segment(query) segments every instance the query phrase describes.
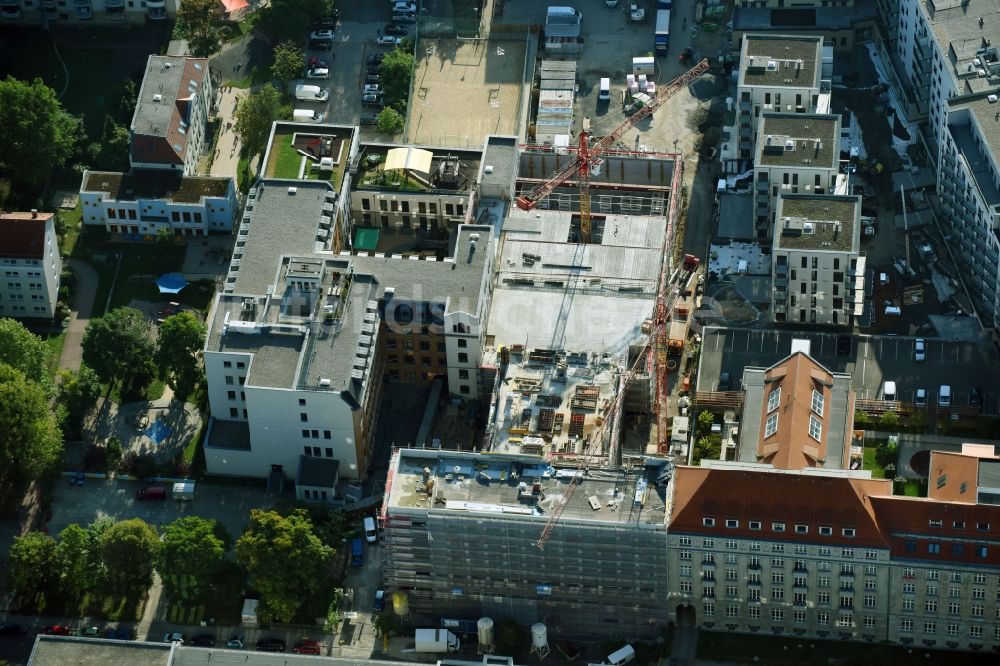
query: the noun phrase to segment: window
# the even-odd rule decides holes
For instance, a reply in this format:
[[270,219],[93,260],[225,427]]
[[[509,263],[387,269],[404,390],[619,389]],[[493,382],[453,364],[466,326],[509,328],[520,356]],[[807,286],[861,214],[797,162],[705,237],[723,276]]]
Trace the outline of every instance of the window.
[[782,622],[784,618],[784,609],[780,608],[771,608],[771,618],[773,622]]
[[681,565],[680,568],[680,576],[685,577],[691,577],[691,567],[688,565]]
[[691,555],[691,551],[689,551],[683,550],[685,551],[680,551],[679,558],[679,559],[684,560],[690,560],[692,559]]
[[777,532],[785,532],[785,524],[782,522],[773,522],[772,525],[772,531]]
[[780,587],[771,587],[771,600],[779,601],[783,599],[783,595],[784,589]]
[[469,385],[462,384],[461,386],[460,384],[460,393],[468,395],[468,393],[469,395],[471,390]]
[[714,616],[714,602],[703,602],[703,614],[710,617]]
[[970,638],[981,638],[983,635],[983,627],[980,625],[974,625],[970,627]]
[[237,408],[231,406],[230,411],[230,417],[233,418],[237,418],[239,413]]
[[460,352],[458,355],[458,362],[463,363],[467,363],[468,361],[468,354],[464,352]]
[[715,519],[710,517],[703,517],[703,526],[708,527],[714,527],[715,523]]
[[230,361],[224,361],[223,364],[224,368],[231,368],[232,366],[232,362]]
[[735,519],[727,519],[726,522],[726,527],[729,528],[738,528],[739,526],[739,521]]
[[819,526],[819,534],[823,536],[832,536],[832,528],[829,526]]
[[849,537],[853,538],[855,535],[855,529],[853,528],[843,528],[842,531],[842,535],[845,537]]
[[307,413],[300,413],[300,422],[308,422],[308,417]]
[[457,341],[457,346],[460,348],[467,348],[468,344],[468,343],[467,339],[461,338],[460,337]]
[[951,554],[954,556],[964,556],[965,548],[964,544],[953,543],[951,546]]
[[754,620],[759,620],[760,616],[760,606],[750,606],[748,610],[748,615],[749,619]]
[[236,398],[236,392],[233,390],[229,390],[231,391],[227,391],[227,398],[230,400],[235,400]]
[[900,618],[900,628],[901,632],[909,633],[913,631],[913,619],[909,618]]
[[780,401],[780,386],[770,392],[768,399],[767,412],[769,413],[777,409],[779,405]]
[[948,606],[948,613],[951,615],[961,615],[961,605],[956,602],[951,602]]
[[795,524],[795,534],[807,534],[809,530],[808,529],[808,525],[802,524]]
[[234,380],[233,376],[229,375],[225,376],[225,381],[226,385],[232,385],[234,384]]
[[820,576],[818,579],[818,586],[822,588],[830,588],[830,580],[831,580],[829,576]]
[[876,599],[875,595],[866,594],[864,597],[864,608],[876,608]]
[[329,440],[332,438],[332,434],[330,430],[324,430],[323,433],[324,439]]
[[937,613],[937,601],[933,599],[926,599],[925,602],[925,613]]
[[818,391],[814,389],[812,393],[811,410],[821,417],[823,416],[824,406],[825,400],[822,394]]
[[821,442],[822,428],[822,421],[813,415],[810,415],[809,430],[809,435],[818,442]]
[[778,425],[778,413],[773,413],[768,416],[765,425],[765,438],[772,436],[776,433]]
[[327,458],[333,458],[333,449],[329,447],[325,447],[325,454]]
[[912,612],[914,609],[914,599],[910,597],[904,597],[902,600],[902,610]]
[[[732,550],[738,549],[738,541],[730,539],[726,543],[726,548]],[[727,561],[729,560],[730,556],[727,556]],[[736,556],[731,556],[734,557]]]
[[469,371],[466,369],[459,369],[458,374],[459,378],[462,379],[468,379],[469,377]]
[[755,521],[751,520],[750,522],[749,520],[749,529],[755,531],[760,531],[761,529],[761,522],[759,521]]
[[679,589],[681,593],[685,593],[690,594],[692,591],[692,585],[691,581],[688,581],[680,581]]
[[934,542],[930,542],[928,545],[928,553],[934,555],[940,554],[940,543]]

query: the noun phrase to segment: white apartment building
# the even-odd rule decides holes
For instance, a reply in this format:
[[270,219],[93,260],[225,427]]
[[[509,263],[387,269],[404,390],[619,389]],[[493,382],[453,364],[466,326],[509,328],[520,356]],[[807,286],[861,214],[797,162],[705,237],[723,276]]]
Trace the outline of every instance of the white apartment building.
[[829,109],[829,86],[823,79],[824,57],[822,37],[810,36],[747,34],[742,39],[737,87],[737,158],[748,161],[754,157],[761,115],[769,111],[791,113],[826,113]]
[[54,224],[54,213],[26,212],[0,213],[0,268],[4,272],[0,281],[0,317],[29,318],[53,318],[57,304],[62,264]]
[[776,234],[774,230],[776,203],[779,195],[800,193],[817,194],[830,194],[846,187],[846,178],[840,175],[840,115],[827,114],[766,112],[761,116],[754,162],[755,180],[755,207],[756,227],[759,237],[770,237]]
[[238,205],[235,180],[230,177],[210,177],[186,176],[179,172],[145,168],[128,173],[86,171],[83,176],[80,192],[84,224],[104,227],[108,232],[142,236],[156,236],[160,230],[166,229],[179,236],[205,236],[211,233],[231,232]]
[[77,26],[142,24],[147,21],[159,21],[174,17],[179,6],[179,0],[0,0],[0,24]]
[[1000,329],[1000,241],[997,234],[1000,229],[1000,115],[1000,87],[992,91],[952,98],[947,105],[945,131],[941,133],[937,196],[941,222],[953,236],[952,251],[962,260],[964,281],[972,296],[984,325]]
[[205,143],[205,131],[214,94],[207,58],[151,55],[148,60],[131,125],[130,162],[132,169],[157,169],[176,170],[192,176]]
[[859,196],[790,194],[778,197],[776,225],[772,248],[772,281],[773,285],[771,315],[773,321],[843,326],[849,326],[863,313],[865,256],[860,253],[860,216],[861,202]]

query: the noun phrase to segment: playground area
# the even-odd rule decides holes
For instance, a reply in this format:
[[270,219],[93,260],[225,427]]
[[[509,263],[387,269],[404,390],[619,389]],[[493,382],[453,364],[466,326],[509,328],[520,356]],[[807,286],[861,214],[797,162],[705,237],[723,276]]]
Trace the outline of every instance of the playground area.
[[488,134],[517,135],[522,114],[521,99],[525,72],[526,40],[482,39],[456,40],[457,39],[421,39],[418,45],[413,93],[409,107],[407,142],[427,146],[480,147]]

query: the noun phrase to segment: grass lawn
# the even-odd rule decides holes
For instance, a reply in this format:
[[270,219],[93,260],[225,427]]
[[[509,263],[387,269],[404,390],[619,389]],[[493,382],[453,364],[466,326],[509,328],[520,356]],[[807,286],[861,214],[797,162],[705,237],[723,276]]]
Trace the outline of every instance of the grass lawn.
[[62,239],[59,244],[60,253],[64,256],[72,256],[82,229],[82,203],[78,202],[76,208],[69,210],[61,210],[59,214],[66,231]]
[[863,450],[863,469],[872,471],[872,478],[882,479],[886,478],[884,469],[878,462],[876,458],[876,448],[866,446]]
[[907,479],[901,484],[895,484],[894,494],[912,497],[921,497],[925,496],[923,485],[918,479]]
[[273,167],[269,171],[272,177],[278,178],[297,179],[303,156],[295,150],[292,144],[292,134],[280,138],[276,138],[273,148],[274,155],[271,159]]
[[127,595],[115,595],[85,594],[82,599],[70,599],[53,596],[49,597],[40,592],[34,598],[25,600],[25,605],[20,608],[20,612],[76,617],[100,618],[112,621],[134,622],[141,619],[146,597],[146,589]]
[[255,66],[243,77],[226,81],[223,85],[241,89],[248,89],[252,87],[272,82],[273,78],[271,75],[271,63]]
[[243,601],[244,584],[243,575],[232,562],[217,577],[215,583],[211,588],[201,591],[193,591],[183,595],[166,592],[164,598],[167,605],[167,618],[169,622],[179,624],[198,624],[204,621],[213,621],[217,624],[228,625],[239,625]]
[[59,363],[65,340],[65,330],[60,333],[49,333],[43,338],[47,349],[46,369],[46,373],[50,381],[54,379],[59,368]]

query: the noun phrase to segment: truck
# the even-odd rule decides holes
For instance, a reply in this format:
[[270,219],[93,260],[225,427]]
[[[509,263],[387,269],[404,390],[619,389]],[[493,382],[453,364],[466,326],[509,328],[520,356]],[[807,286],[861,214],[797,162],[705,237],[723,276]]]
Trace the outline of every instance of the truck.
[[362,539],[358,536],[351,541],[351,566],[360,567],[364,565],[364,545]]
[[175,500],[182,501],[190,501],[194,500],[195,482],[176,482],[173,484],[172,495]]
[[296,99],[304,101],[316,101],[321,102],[326,101],[329,97],[329,92],[316,85],[300,84],[295,86],[295,95]]
[[446,618],[441,620],[441,627],[446,630],[450,630],[459,635],[478,635],[478,622],[475,620],[453,619]]
[[461,643],[458,637],[451,632],[445,629],[437,629],[429,628],[421,629],[419,628],[415,630],[415,652],[433,653],[456,652],[460,649]]
[[665,9],[668,10],[672,9],[672,0],[657,0],[656,4],[657,10]]
[[666,54],[668,49],[669,41],[670,9],[660,9],[657,11],[654,38],[654,44],[656,55],[660,56]]
[[645,9],[641,8],[637,2],[631,2],[629,9],[629,20],[632,22],[643,22],[645,19]]

